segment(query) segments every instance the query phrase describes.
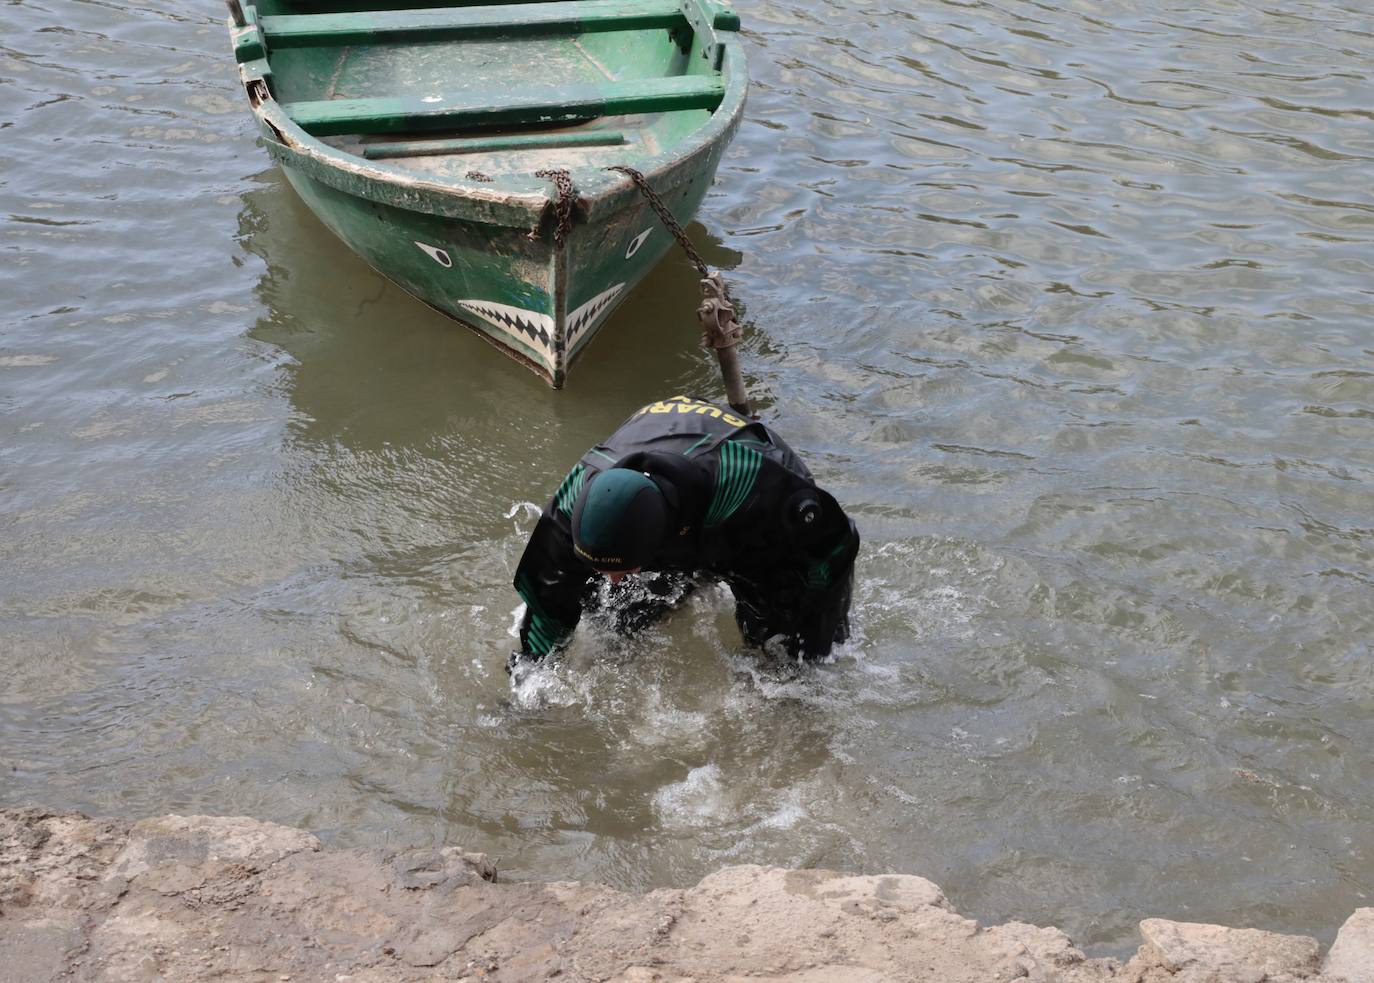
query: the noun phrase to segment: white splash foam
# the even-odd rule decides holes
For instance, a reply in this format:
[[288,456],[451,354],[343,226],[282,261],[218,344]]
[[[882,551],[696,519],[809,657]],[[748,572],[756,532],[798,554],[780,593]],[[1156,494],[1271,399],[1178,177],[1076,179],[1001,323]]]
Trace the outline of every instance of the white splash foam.
[[726,819],[727,805],[719,766],[708,764],[691,770],[682,781],[663,786],[654,794],[653,805],[666,826],[712,826]]
[[542,513],[542,508],[538,505],[534,503],[526,501],[527,502],[515,502],[505,516],[506,519],[516,519],[518,514],[521,520],[526,520],[537,519]]
[[639,746],[670,746],[677,749],[696,746],[701,743],[703,735],[708,732],[709,717],[706,713],[681,709],[665,704],[661,688],[656,684],[642,689],[644,700],[641,717],[632,724],[631,735]]
[[548,664],[517,666],[511,677],[512,701],[515,705],[527,710],[538,710],[553,706],[568,706],[578,702],[580,696],[557,673],[555,667]]

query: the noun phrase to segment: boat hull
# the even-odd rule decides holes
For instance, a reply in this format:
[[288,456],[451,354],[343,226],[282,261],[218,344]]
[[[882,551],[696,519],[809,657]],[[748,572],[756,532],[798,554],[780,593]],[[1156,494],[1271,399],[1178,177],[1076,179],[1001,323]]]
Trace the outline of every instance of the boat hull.
[[[301,199],[330,230],[377,271],[431,307],[468,326],[540,374],[556,389],[610,315],[674,244],[670,234],[626,175],[611,172],[611,164],[638,168],[678,223],[685,226],[700,205],[742,116],[747,80],[735,15],[716,0],[681,0],[681,8],[644,8],[674,26],[646,28],[638,19],[623,30],[521,41],[518,22],[503,20],[481,50],[455,42],[417,45],[410,35],[397,39],[398,24],[443,22],[445,32],[476,30],[483,18],[514,16],[507,7],[473,7],[456,0],[440,8],[348,15],[293,14],[281,0],[268,0],[267,16],[248,6],[244,23],[230,26],[240,73],[264,143]],[[533,105],[528,86],[503,103],[502,86],[472,73],[488,71],[499,53],[505,73],[523,57],[544,80],[555,70],[568,72],[568,83],[537,89],[567,103]],[[526,7],[546,34],[566,3]],[[378,30],[393,40],[359,48],[344,43]],[[495,114],[523,114],[524,126],[502,130]],[[561,192],[552,172],[567,174],[573,187],[570,200]],[[454,85],[444,96],[421,94]],[[474,124],[481,136],[461,135]]]
[[[372,268],[421,301],[471,329],[544,377],[552,387],[561,388],[573,363],[618,306],[674,245],[671,235],[641,197],[621,195],[617,207],[600,209],[595,220],[575,222],[564,244],[555,244],[552,214],[528,229],[397,206],[343,190],[306,172],[287,156],[280,161],[287,180],[319,220]],[[683,226],[693,217],[711,183],[726,141],[722,142],[653,176],[666,206]]]

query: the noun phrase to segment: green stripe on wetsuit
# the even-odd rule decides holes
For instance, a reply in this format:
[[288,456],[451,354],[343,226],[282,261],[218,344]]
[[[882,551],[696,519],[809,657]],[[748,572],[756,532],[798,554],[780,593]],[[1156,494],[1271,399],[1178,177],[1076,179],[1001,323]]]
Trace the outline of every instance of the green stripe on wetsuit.
[[587,469],[585,465],[578,464],[567,476],[556,491],[554,497],[556,509],[571,517],[573,506],[585,483]]
[[534,591],[526,578],[520,578],[516,584],[517,591],[525,602],[530,616],[526,632],[526,646],[530,654],[541,658],[547,655],[567,638],[571,631],[559,621],[545,613],[535,597]]
[[833,574],[829,563],[846,548],[847,543],[843,541],[828,553],[824,559],[812,559],[807,565],[807,586],[812,589],[822,589],[828,587],[831,583]]
[[727,440],[720,445],[719,462],[712,499],[704,523],[707,528],[718,525],[735,513],[744,503],[753,489],[764,459],[761,453],[743,445],[737,441]]

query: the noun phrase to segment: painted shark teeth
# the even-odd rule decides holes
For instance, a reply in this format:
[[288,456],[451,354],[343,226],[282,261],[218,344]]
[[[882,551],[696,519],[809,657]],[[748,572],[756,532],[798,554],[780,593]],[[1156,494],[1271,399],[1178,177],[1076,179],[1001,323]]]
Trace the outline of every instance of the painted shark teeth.
[[625,283],[618,283],[597,295],[573,311],[567,316],[569,344],[600,318],[625,287]]
[[[550,353],[556,323],[551,315],[496,302],[474,299],[457,300],[458,306],[513,334],[525,336]],[[597,295],[571,312],[567,318],[567,343],[571,344],[575,339],[586,332],[602,317],[625,288],[625,283],[618,283]]]
[[549,349],[554,329],[554,321],[550,315],[499,303],[474,299],[456,301],[459,306],[510,332],[522,334],[539,343],[545,350]]

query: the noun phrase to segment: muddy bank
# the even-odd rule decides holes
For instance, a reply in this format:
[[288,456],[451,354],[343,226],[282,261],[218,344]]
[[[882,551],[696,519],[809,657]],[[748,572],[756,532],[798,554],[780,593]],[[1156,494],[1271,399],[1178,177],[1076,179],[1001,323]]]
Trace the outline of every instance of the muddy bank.
[[1128,962],[1086,958],[1059,930],[1014,923],[985,928],[955,912],[935,884],[915,876],[862,876],[746,866],[723,869],[691,888],[632,895],[591,883],[504,884],[487,858],[452,848],[390,851],[326,850],[310,833],[244,818],[168,816],[136,822],[25,810],[0,811],[0,981],[181,980],[283,981],[560,980],[676,983],[749,980],[968,983],[1021,980],[1066,983],[1339,983],[1374,983],[1374,907],[1355,911],[1326,954],[1312,938],[1151,919],[1141,923],[1142,947]]

